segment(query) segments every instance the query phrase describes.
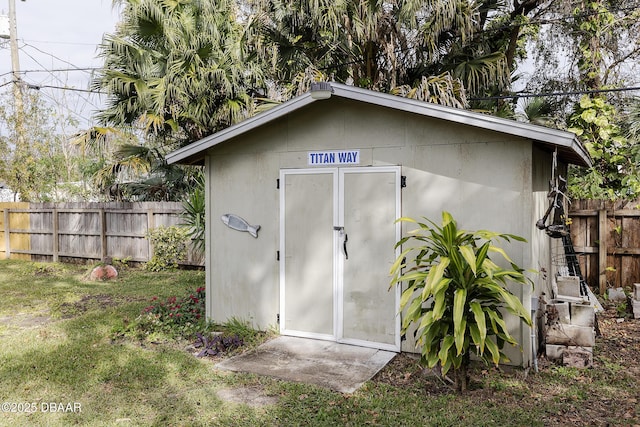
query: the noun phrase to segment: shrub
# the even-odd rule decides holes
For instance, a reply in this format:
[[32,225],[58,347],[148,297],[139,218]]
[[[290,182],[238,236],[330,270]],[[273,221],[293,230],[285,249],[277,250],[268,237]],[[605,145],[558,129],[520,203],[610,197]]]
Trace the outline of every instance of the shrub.
[[187,232],[184,228],[175,226],[169,227],[159,227],[152,230],[147,233],[147,237],[151,242],[153,246],[153,255],[146,265],[146,269],[152,271],[158,271],[176,269],[179,263],[185,259],[187,254]]

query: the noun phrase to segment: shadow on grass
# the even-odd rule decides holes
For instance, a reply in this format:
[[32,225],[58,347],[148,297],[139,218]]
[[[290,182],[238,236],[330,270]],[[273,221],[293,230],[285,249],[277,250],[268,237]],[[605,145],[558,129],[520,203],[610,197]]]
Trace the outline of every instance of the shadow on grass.
[[[39,329],[22,331],[10,337],[1,337],[0,342],[7,340],[0,353],[0,399],[4,402],[34,403],[39,410],[33,414],[3,413],[0,419],[19,424],[26,422],[37,425],[108,424],[128,420],[137,425],[190,424],[222,404],[213,391],[225,383],[212,370],[210,364],[201,361],[183,351],[161,347],[151,349],[132,343],[112,343],[108,336],[108,325],[113,324],[120,312],[115,309],[100,313],[93,312],[77,318],[55,322]],[[42,412],[43,408],[54,402],[64,404],[80,404],[81,412]]]

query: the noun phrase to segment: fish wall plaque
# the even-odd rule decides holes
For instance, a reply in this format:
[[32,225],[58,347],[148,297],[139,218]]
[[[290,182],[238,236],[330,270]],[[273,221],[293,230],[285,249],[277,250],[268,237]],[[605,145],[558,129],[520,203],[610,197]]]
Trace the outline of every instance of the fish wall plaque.
[[247,221],[240,217],[234,214],[225,214],[221,216],[222,222],[230,228],[239,231],[247,232],[255,238],[259,237],[258,236],[258,230],[262,227],[259,225],[250,225]]

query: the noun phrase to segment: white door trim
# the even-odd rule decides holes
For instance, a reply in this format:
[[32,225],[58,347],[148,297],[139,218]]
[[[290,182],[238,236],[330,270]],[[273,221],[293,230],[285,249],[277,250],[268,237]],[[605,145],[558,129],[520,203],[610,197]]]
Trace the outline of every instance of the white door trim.
[[[333,323],[334,327],[333,336],[309,332],[293,330],[287,327],[286,318],[285,290],[286,286],[285,267],[286,254],[285,241],[286,175],[302,175],[333,174],[333,195],[334,199],[333,208],[333,222],[335,227],[344,227],[344,204],[341,200],[344,196],[344,175],[354,173],[394,173],[396,184],[395,205],[396,219],[401,217],[401,193],[400,189],[401,175],[401,166],[373,166],[369,167],[322,168],[286,169],[281,169],[279,175],[281,188],[280,195],[280,228],[279,235],[280,263],[279,267],[280,277],[280,322],[279,329],[281,334],[286,335],[326,340],[399,352],[401,348],[400,328],[401,324],[400,314],[396,316],[394,325],[395,333],[395,344],[389,344],[343,338],[344,297],[343,281],[344,257],[341,248],[341,238],[340,231],[334,229],[333,236],[334,259],[333,268]],[[395,287],[395,307],[399,310],[400,294],[400,286]],[[400,223],[395,223],[395,240],[398,241],[401,237],[401,230]],[[400,248],[396,248],[395,253],[396,258],[400,253]]]

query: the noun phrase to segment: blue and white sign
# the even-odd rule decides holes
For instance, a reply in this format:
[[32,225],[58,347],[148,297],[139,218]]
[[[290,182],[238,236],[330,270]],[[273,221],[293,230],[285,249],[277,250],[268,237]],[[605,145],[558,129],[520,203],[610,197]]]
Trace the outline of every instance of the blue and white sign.
[[345,165],[355,165],[360,164],[360,150],[340,150],[338,151],[320,151],[308,152],[308,165],[313,166]]

